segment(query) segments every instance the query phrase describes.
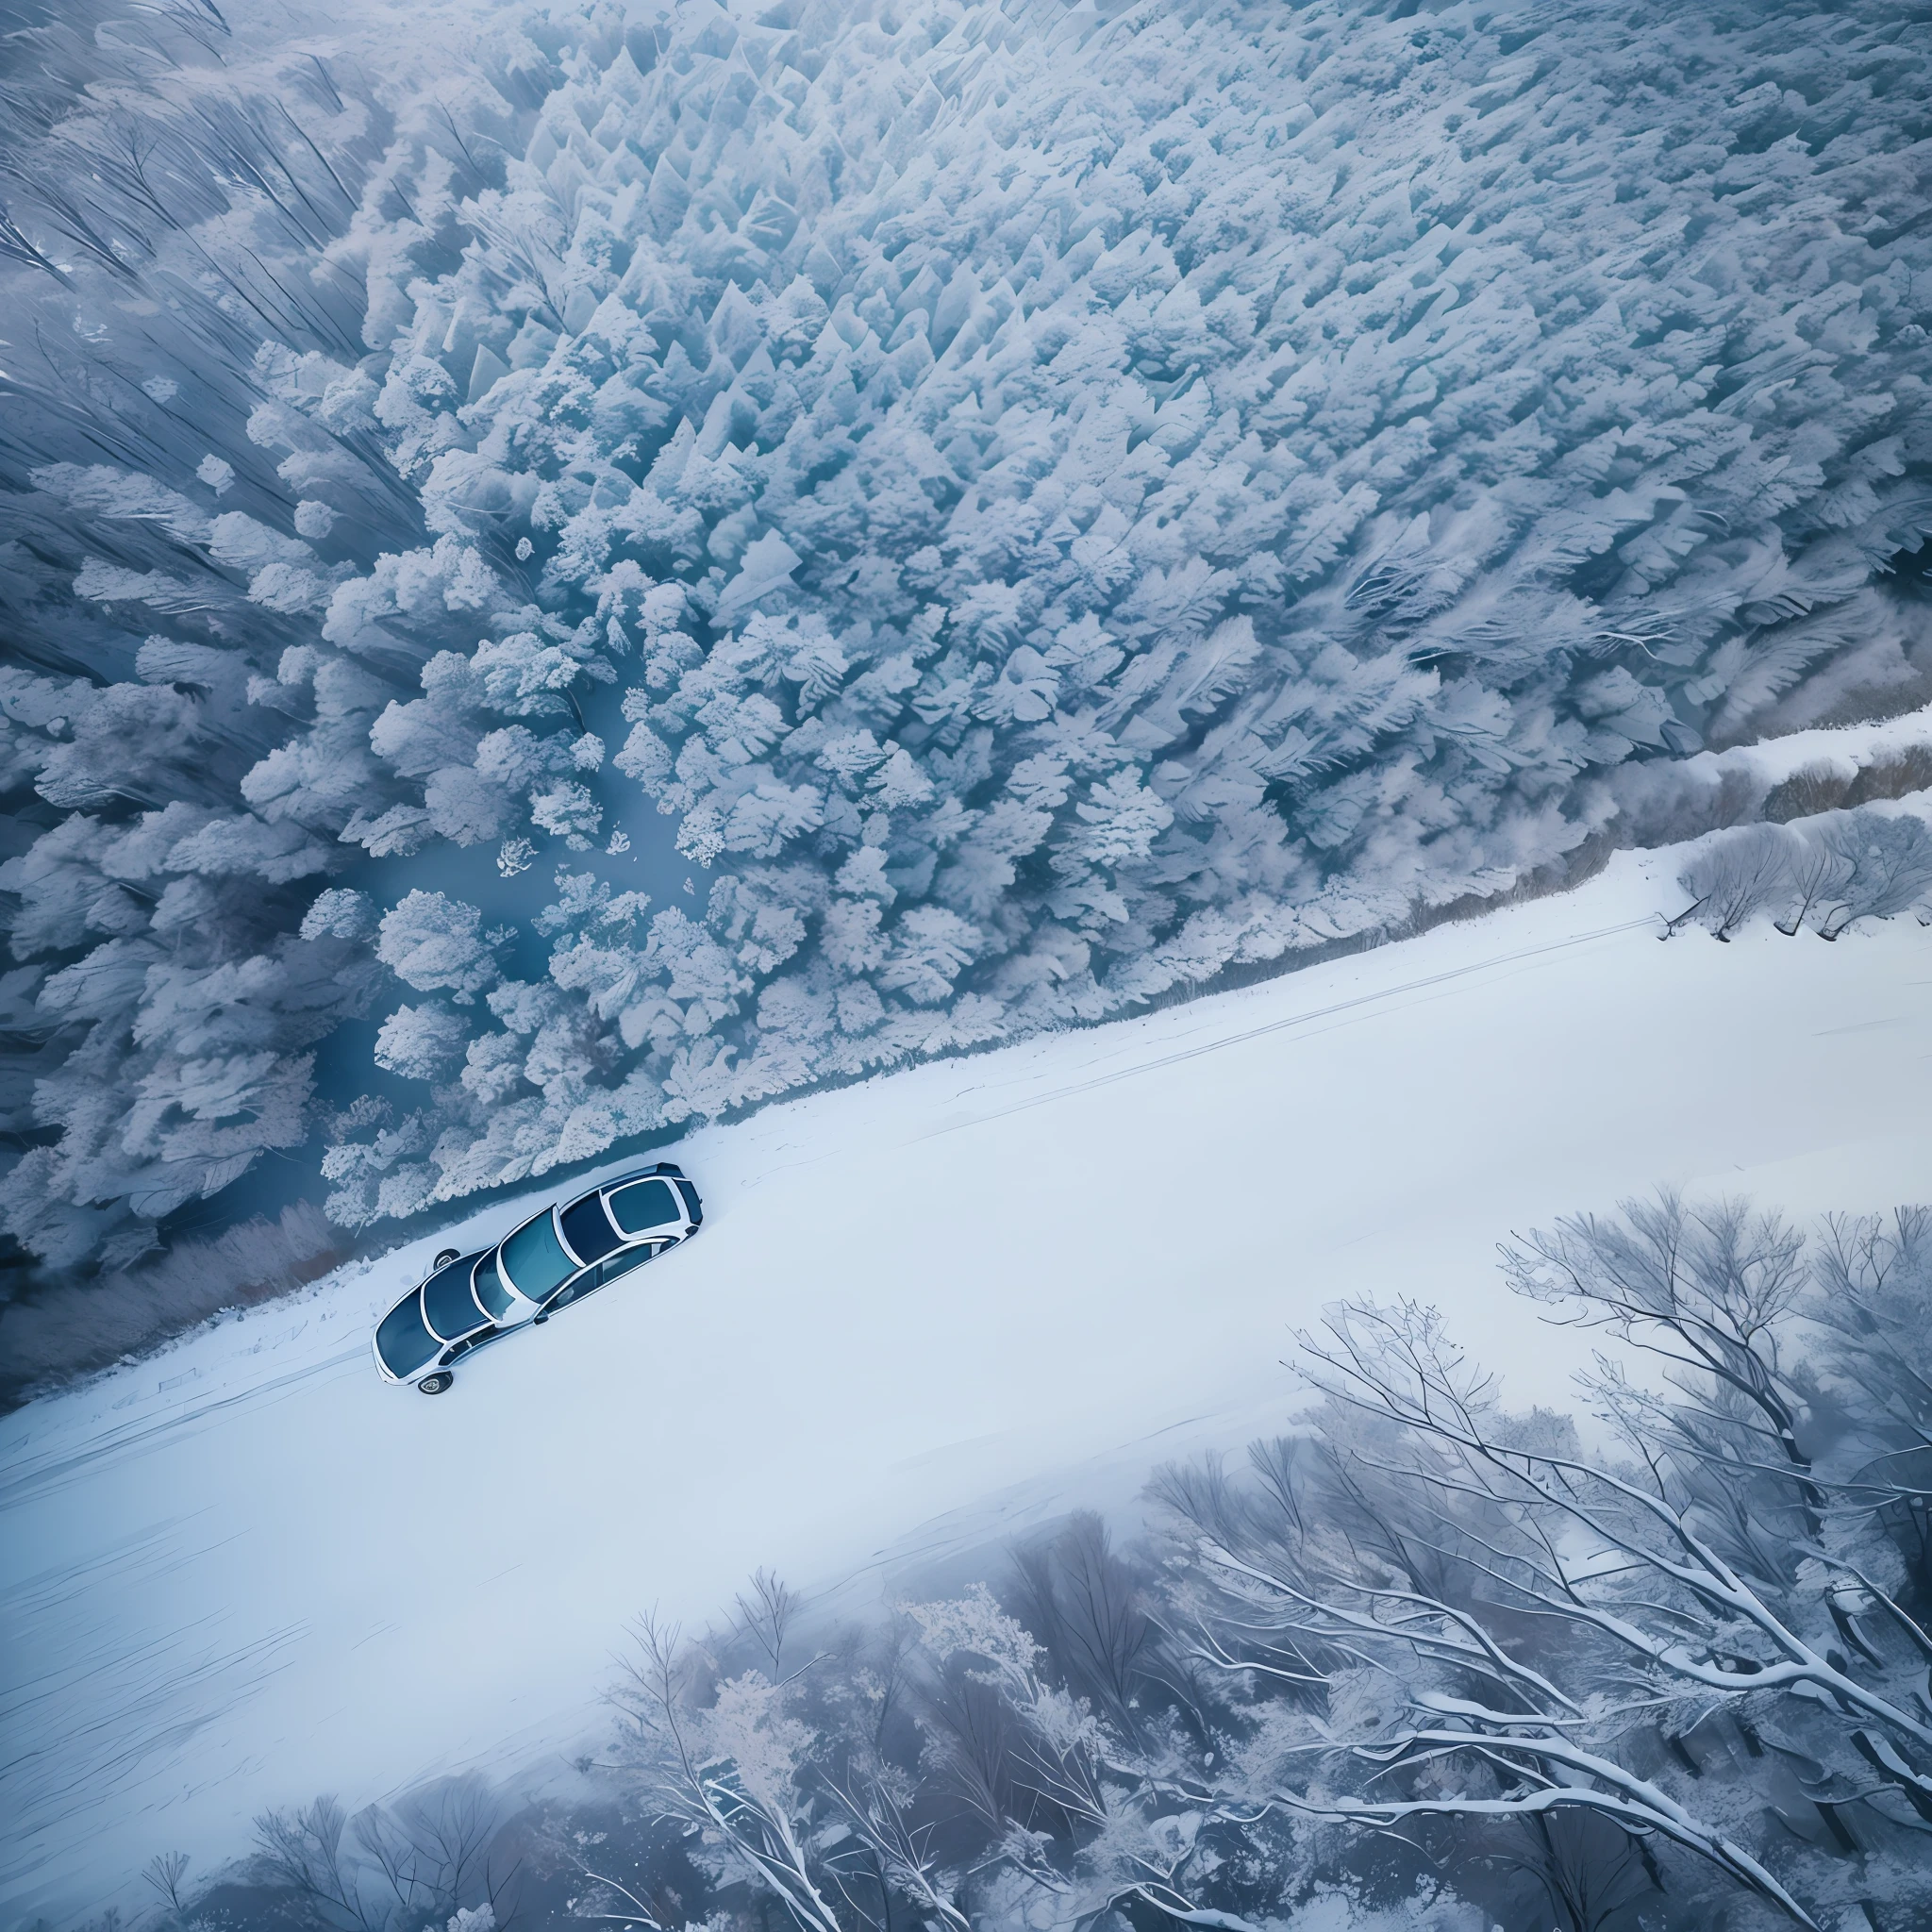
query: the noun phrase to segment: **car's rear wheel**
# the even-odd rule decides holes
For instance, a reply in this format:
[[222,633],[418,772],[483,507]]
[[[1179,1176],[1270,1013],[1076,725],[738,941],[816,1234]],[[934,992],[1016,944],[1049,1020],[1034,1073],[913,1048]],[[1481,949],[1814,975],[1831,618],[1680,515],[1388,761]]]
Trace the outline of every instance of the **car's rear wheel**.
[[417,1385],[419,1391],[426,1394],[439,1394],[447,1391],[453,1384],[453,1375],[446,1372],[439,1372],[424,1378]]
[[432,1269],[440,1269],[460,1258],[460,1250],[454,1248],[444,1248],[437,1254],[432,1264]]

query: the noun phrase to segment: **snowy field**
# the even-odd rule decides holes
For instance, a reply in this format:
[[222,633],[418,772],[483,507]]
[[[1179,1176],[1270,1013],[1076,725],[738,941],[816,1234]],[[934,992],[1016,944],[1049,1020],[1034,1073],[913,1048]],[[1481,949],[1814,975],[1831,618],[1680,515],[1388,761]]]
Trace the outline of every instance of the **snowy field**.
[[[1557,1394],[1574,1345],[1507,1298],[1492,1250],[1508,1230],[1657,1184],[1746,1191],[1797,1213],[1879,1207],[1932,1192],[1932,933],[1903,918],[1828,944],[1756,926],[1732,945],[1655,937],[1682,854],[1624,855],[1587,888],[1235,993],[774,1108],[675,1149],[707,1195],[705,1238],[633,1281],[482,1357],[439,1402],[380,1385],[366,1352],[370,1319],[443,1237],[419,1242],[0,1424],[0,1657],[8,1744],[0,1780],[0,1918],[92,1906],[157,1850],[185,1848],[201,1867],[243,1846],[253,1812],[331,1790],[352,1807],[477,1760],[539,1769],[599,1735],[599,1697],[628,1620],[646,1606],[702,1621],[759,1564],[858,1603],[937,1551],[985,1541],[1080,1501],[1124,1503],[1151,1462],[1264,1428],[1286,1402],[1289,1330],[1343,1293],[1410,1291],[1441,1302],[1518,1401]],[[462,1225],[479,1235],[508,1223],[505,1205]]]

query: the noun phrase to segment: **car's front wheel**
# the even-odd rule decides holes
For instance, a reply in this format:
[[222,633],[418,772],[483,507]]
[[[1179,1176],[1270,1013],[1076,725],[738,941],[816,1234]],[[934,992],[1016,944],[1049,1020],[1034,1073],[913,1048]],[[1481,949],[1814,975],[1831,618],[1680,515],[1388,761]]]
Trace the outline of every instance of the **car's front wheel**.
[[439,1394],[445,1391],[453,1385],[454,1376],[446,1372],[439,1372],[424,1378],[416,1385],[421,1392],[427,1394]]

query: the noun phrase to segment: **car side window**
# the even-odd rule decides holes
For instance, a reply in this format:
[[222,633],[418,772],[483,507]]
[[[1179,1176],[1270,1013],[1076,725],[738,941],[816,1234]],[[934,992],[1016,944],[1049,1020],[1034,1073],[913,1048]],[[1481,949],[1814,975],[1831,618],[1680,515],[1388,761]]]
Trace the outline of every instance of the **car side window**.
[[647,1245],[613,1257],[602,1264],[597,1272],[600,1284],[609,1281],[644,1264],[653,1258],[657,1251],[656,1245]]

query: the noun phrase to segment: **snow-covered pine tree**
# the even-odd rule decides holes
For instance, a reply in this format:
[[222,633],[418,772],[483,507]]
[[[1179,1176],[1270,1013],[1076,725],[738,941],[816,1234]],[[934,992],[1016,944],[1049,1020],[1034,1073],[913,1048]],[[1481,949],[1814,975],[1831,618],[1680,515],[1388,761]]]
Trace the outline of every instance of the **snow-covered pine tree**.
[[[1923,687],[1928,636],[1899,572],[1931,530],[1923,51],[1908,8],[1541,9],[1534,19],[1219,0],[1150,11],[916,0],[910,7],[802,1],[758,16],[708,1],[492,16],[448,45],[412,42],[391,19],[289,39],[218,69],[186,34],[10,140],[34,180],[10,205],[9,285],[53,365],[8,351],[8,618],[24,661],[5,698],[10,777],[39,840],[4,881],[27,883],[160,811],[201,813],[132,884],[248,901],[210,965],[354,939],[299,940],[314,895],[359,891],[384,912],[422,889],[425,855],[494,847],[505,886],[483,923],[508,918],[552,948],[542,979],[476,992],[498,1024],[466,1038],[410,987],[383,1051],[392,1074],[432,1081],[418,1126],[327,1157],[353,1223],[588,1158],[626,1136],[914,1057],[1097,1016],[1560,862],[1612,817],[1608,774]],[[205,1056],[148,991],[140,891],[92,886],[80,924],[15,934],[33,1003],[30,1091],[14,1104],[32,1163],[1,1186],[15,1234],[74,1258],[108,1231],[145,1240],[144,1157],[82,1125],[82,1096],[150,1086],[160,1119]],[[658,813],[707,891],[637,905],[633,853]],[[323,1012],[262,1040],[297,1138]]]

